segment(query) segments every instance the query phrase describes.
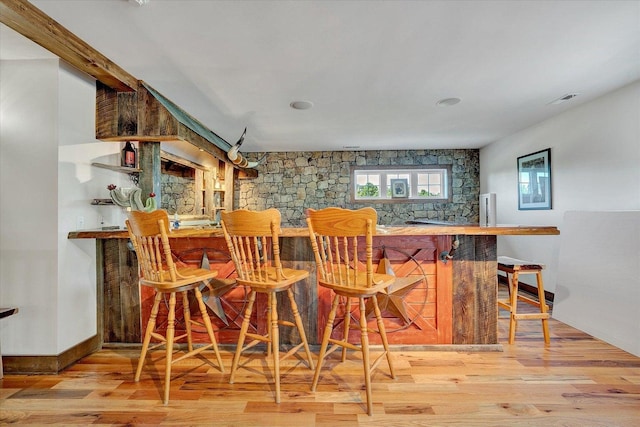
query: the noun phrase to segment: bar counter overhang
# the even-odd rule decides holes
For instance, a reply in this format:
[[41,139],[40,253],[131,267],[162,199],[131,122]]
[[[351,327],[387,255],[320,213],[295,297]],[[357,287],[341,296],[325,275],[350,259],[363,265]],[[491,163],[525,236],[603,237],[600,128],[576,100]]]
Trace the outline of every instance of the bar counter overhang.
[[[382,309],[390,344],[415,346],[452,345],[491,349],[497,346],[497,235],[558,235],[560,230],[552,226],[497,226],[416,224],[404,226],[378,226],[374,238],[374,262],[381,268],[392,268],[398,279],[388,294],[379,295],[378,300]],[[153,296],[151,291],[138,285],[137,263],[134,252],[129,249],[127,230],[87,230],[70,232],[68,239],[96,239],[98,302],[98,333],[103,344],[140,343],[149,314]],[[330,292],[316,285],[315,265],[306,228],[281,228],[281,255],[284,266],[308,270],[310,275],[306,282],[296,288],[296,298],[310,344],[319,344],[330,306]],[[219,273],[217,279],[233,278],[234,269],[220,228],[185,228],[172,230],[170,238],[174,255],[179,261],[196,265],[207,264]],[[225,286],[222,280],[203,290],[219,342],[236,344],[246,296],[244,288]],[[266,326],[266,301],[257,300],[258,312],[252,322],[257,330],[263,331]],[[285,327],[280,334],[282,343],[298,342]],[[342,333],[338,324],[335,334]],[[175,329],[181,328],[179,318]]]

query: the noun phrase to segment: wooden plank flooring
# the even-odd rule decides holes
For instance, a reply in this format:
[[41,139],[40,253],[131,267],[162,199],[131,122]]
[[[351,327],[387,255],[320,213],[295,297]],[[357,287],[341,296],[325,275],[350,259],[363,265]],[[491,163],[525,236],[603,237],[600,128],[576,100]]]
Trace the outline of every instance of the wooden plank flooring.
[[[221,374],[215,365],[202,358],[183,361],[175,365],[169,405],[161,405],[161,360],[154,367],[147,366],[139,383],[133,381],[138,349],[104,349],[84,359],[58,375],[7,375],[0,382],[0,424],[120,426],[124,425],[231,426],[567,426],[640,426],[640,359],[555,320],[550,321],[551,345],[545,348],[539,321],[521,321],[514,346],[506,344],[508,323],[506,312],[500,311],[499,336],[505,351],[481,352],[451,351],[394,351],[397,379],[390,379],[383,363],[373,376],[374,416],[367,416],[361,362],[353,355],[343,364],[334,359],[326,365],[316,393],[309,391],[313,373],[295,358],[282,363],[282,404],[274,404],[272,378],[261,354],[256,354],[238,374],[234,386],[228,383],[232,347],[223,351],[226,374]],[[206,357],[215,360],[212,354],[204,352]]]

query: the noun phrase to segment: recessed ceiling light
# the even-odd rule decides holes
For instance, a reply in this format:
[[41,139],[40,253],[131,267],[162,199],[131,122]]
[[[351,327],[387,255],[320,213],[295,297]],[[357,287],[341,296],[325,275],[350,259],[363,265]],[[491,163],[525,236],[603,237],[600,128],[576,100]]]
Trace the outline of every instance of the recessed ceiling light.
[[313,103],[309,101],[295,101],[290,103],[290,107],[294,109],[303,110],[309,109],[313,107]]
[[570,93],[562,96],[548,103],[548,105],[554,105],[562,103],[572,99],[578,96],[580,94],[578,93]]
[[446,98],[438,101],[436,103],[437,106],[452,106],[457,104],[462,100],[459,98]]

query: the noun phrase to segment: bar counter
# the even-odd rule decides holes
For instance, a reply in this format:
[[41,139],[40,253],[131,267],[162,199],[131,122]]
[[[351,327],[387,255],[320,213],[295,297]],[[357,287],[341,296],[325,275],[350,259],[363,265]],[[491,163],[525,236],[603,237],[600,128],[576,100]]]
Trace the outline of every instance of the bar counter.
[[[374,262],[381,266],[391,266],[398,280],[388,293],[378,297],[391,344],[414,345],[464,345],[490,348],[497,344],[497,270],[496,235],[558,235],[560,230],[551,226],[523,226],[501,225],[490,227],[466,225],[412,224],[404,226],[378,226],[374,238]],[[86,230],[69,232],[68,239],[97,239],[98,328],[103,343],[141,343],[153,296],[150,290],[138,286],[136,255],[127,247],[128,235],[126,229],[114,230]],[[330,306],[330,292],[316,286],[315,265],[306,228],[284,228],[281,234],[281,257],[286,267],[310,270],[310,277],[295,288],[296,300],[303,319],[310,344],[319,344]],[[180,262],[197,265],[204,264],[217,271],[220,279],[234,279],[234,269],[228,254],[221,229],[212,227],[183,227],[171,232],[170,240],[174,254]],[[247,295],[242,287],[229,287],[228,282],[215,282],[204,294],[220,343],[235,344]],[[254,327],[261,332],[265,328],[266,302],[257,301],[259,311],[254,320]],[[282,343],[294,342],[298,339],[283,328],[280,334]],[[460,243],[453,250],[453,241]],[[279,315],[286,317],[286,309]]]
[[[404,236],[427,236],[450,235],[474,235],[479,236],[496,235],[559,235],[559,230],[555,226],[547,226],[505,225],[499,225],[492,227],[481,227],[477,225],[464,225],[416,224],[402,226],[376,226],[377,235]],[[92,238],[99,239],[128,239],[128,233],[124,228],[115,230],[86,230],[72,231],[68,233],[68,239],[74,239]],[[196,227],[188,226],[171,231],[171,237],[196,237],[200,238],[217,237],[224,237],[220,227]],[[308,237],[308,230],[304,227],[293,228],[289,227],[283,227],[281,237]]]

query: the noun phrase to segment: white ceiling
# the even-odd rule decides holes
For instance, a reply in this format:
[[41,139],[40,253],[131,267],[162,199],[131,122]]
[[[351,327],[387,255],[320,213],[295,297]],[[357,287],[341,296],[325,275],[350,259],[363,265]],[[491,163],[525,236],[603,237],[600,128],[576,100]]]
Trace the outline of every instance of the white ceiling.
[[[245,127],[249,127],[242,151],[308,151],[358,149],[364,150],[395,149],[478,148],[615,89],[640,79],[640,1],[349,1],[230,1],[150,0],[144,7],[131,0],[82,1],[74,0],[30,0],[36,6],[138,79],[144,80],[230,143],[235,143]],[[288,105],[295,100],[310,100],[315,106],[308,110],[294,110]],[[1,43],[3,59],[11,49],[7,29],[3,27]],[[576,99],[555,106],[548,103],[568,93],[581,93]],[[438,99],[459,97],[463,101],[452,107],[437,107]]]

